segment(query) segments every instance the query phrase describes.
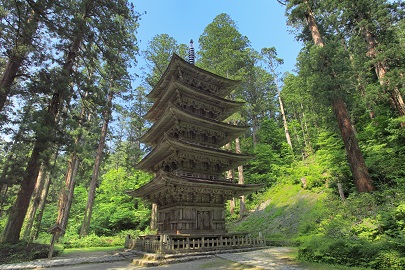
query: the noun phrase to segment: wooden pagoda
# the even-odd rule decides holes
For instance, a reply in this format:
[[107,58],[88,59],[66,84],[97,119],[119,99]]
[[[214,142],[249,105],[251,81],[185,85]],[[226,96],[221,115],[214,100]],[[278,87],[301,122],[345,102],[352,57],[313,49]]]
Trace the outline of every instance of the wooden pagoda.
[[224,177],[226,171],[246,163],[252,156],[236,153],[221,149],[226,143],[230,142],[243,133],[247,127],[228,124],[223,121],[239,109],[243,103],[229,100],[225,98],[239,82],[224,78],[197,67],[181,58],[174,54],[167,68],[160,80],[147,97],[155,102],[145,117],[153,123],[152,127],[139,139],[153,148],[135,168],[154,173],[155,177],[147,184],[129,193],[130,195],[143,198],[157,205],[157,235],[181,236],[217,236],[226,234],[225,223],[225,205],[226,201],[239,196],[251,193],[262,187],[261,185],[248,185],[234,183],[233,179],[228,179]]

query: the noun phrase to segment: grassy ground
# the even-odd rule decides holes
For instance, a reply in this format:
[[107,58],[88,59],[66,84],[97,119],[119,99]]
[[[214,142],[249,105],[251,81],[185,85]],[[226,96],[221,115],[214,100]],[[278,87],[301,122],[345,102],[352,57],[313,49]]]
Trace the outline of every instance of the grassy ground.
[[110,247],[94,247],[80,248],[76,248],[64,249],[62,255],[63,257],[78,256],[87,256],[91,253],[104,253],[102,252],[109,253],[113,253],[118,252],[123,250],[125,248],[122,246],[114,246]]

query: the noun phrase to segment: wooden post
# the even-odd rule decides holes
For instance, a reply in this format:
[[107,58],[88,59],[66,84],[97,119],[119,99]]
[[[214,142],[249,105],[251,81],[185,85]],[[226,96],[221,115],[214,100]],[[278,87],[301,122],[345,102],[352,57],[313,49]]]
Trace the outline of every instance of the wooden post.
[[49,250],[48,259],[51,259],[53,254],[54,246],[55,243],[57,238],[60,233],[64,232],[64,231],[59,224],[55,224],[54,226],[49,229],[48,228],[48,232],[52,234],[50,246]]
[[337,184],[337,185],[340,197],[342,201],[345,201],[345,197],[343,189],[343,186],[341,182],[339,180]]

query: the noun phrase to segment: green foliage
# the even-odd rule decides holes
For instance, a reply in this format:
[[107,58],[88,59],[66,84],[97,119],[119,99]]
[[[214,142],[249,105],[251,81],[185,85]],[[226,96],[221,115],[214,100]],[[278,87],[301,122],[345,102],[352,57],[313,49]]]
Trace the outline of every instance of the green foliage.
[[[377,269],[403,269],[405,261],[405,204],[405,195],[402,189],[388,187],[383,191],[371,193],[353,193],[343,202],[336,193],[335,186],[324,186],[331,181],[324,180],[322,186],[303,189],[300,183],[292,184],[291,175],[284,175],[284,183],[279,182],[260,194],[250,197],[250,203],[255,203],[255,206],[249,205],[253,212],[240,220],[234,220],[228,225],[229,231],[240,232],[248,232],[256,236],[260,231],[264,235],[268,243],[276,245],[299,245],[299,259],[305,261],[330,264],[363,267]],[[323,168],[319,163],[310,164],[308,159],[306,165],[313,169],[306,170],[297,165],[294,170],[297,177],[299,170],[302,174],[309,173],[313,175],[320,174],[322,170],[316,171],[316,167]],[[316,160],[315,156],[312,160]]]
[[261,124],[260,129],[257,135],[258,139],[258,143],[255,148],[254,151],[255,158],[246,165],[244,167],[244,172],[248,180],[249,178],[249,183],[259,183],[264,184],[269,187],[276,183],[280,177],[290,171],[290,164],[292,159],[291,152],[286,142],[284,142],[283,133],[283,129],[277,125],[276,121],[270,120],[264,120]]
[[364,149],[365,159],[370,171],[370,173],[376,185],[389,185],[394,184],[398,186],[403,186],[405,183],[405,171],[402,165],[405,154],[405,133],[403,129],[398,129],[398,124],[404,121],[396,118],[390,118],[386,116],[380,116],[375,118],[367,124],[359,135],[359,139],[363,141],[365,146]]
[[401,202],[397,207],[385,212],[381,214],[381,228],[384,232],[386,239],[396,246],[398,250],[405,254],[405,204]]
[[305,81],[312,96],[317,97],[313,100],[320,103],[321,105],[328,106],[336,99],[341,97],[346,98],[347,101],[351,101],[348,96],[353,93],[353,82],[351,81],[349,56],[347,51],[341,45],[339,41],[331,41],[323,47],[317,46],[316,45],[308,46],[305,50],[301,52],[298,58],[300,69],[300,75]]
[[374,269],[403,269],[405,266],[405,259],[404,254],[394,248],[396,247],[386,241],[379,241],[371,242],[361,239],[333,238],[322,236],[312,236],[307,239],[303,240],[303,244],[299,247],[299,258],[300,260],[352,266],[357,266],[370,267]]
[[93,220],[90,226],[96,235],[114,235],[123,230],[138,229],[143,230],[149,225],[150,215],[150,211],[149,206],[137,198],[132,197],[125,193],[131,189],[136,189],[145,183],[150,180],[150,175],[146,173],[132,170],[128,172],[122,167],[119,168],[110,170],[104,174],[100,187],[98,188],[97,201],[94,208]]
[[229,230],[237,232],[248,232],[254,235],[258,235],[260,231],[265,236],[267,240],[283,244],[293,244],[298,236],[299,230],[304,222],[314,222],[315,215],[312,210],[318,202],[325,194],[319,194],[311,191],[303,190],[300,185],[283,184],[274,185],[264,193],[258,195],[255,201],[261,203],[255,208],[251,214],[241,220],[229,225]]
[[112,237],[112,236],[109,237],[105,236],[98,236],[94,234],[91,234],[87,236],[80,238],[78,234],[67,236],[66,236],[61,239],[61,243],[64,247],[65,248],[72,248],[95,247],[106,247],[123,246],[125,238],[117,236]]
[[184,58],[186,57],[187,53],[187,45],[183,44],[177,44],[177,41],[172,37],[167,34],[161,34],[153,37],[148,43],[147,50],[143,51],[142,53],[146,61],[146,64],[149,70],[145,76],[145,80],[151,89],[156,85],[160,78],[163,74],[173,54],[175,53]]
[[336,198],[330,197],[325,202],[326,210],[320,218],[318,223],[314,225],[311,231],[302,231],[305,233],[300,239],[301,244],[299,254],[300,259],[310,261],[357,266],[371,267],[377,269],[402,269],[404,265],[405,250],[404,245],[404,207],[403,203],[396,206],[397,202],[404,199],[404,194],[397,191],[388,190],[384,192],[372,194],[360,194],[350,197],[343,203]]
[[207,25],[199,39],[200,50],[198,52],[199,58],[197,62],[197,65],[214,73],[227,78],[240,79],[245,69],[249,62],[248,46],[250,45],[250,41],[238,31],[236,23],[232,20],[228,14],[222,13],[214,18],[213,22]]

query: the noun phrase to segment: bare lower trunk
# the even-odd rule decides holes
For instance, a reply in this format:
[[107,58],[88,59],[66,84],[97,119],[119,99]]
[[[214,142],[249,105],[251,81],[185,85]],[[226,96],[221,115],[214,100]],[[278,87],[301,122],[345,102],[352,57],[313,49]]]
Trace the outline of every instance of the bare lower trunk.
[[56,238],[63,234],[66,229],[69,215],[73,199],[75,184],[75,176],[76,176],[79,164],[79,160],[76,154],[72,154],[69,161],[65,179],[65,184],[61,191],[59,195],[58,210],[58,215],[56,223],[62,230],[62,234],[56,236]]
[[[234,173],[233,169],[231,169],[227,171],[227,178],[228,180],[233,182],[234,180]],[[235,205],[235,200],[233,197],[231,201],[230,199],[230,213],[233,214],[235,209],[236,203]],[[230,150],[231,150],[231,143],[227,143],[225,146],[225,149]]]
[[112,102],[114,93],[111,90],[108,95],[107,103],[107,107],[103,114],[104,114],[104,119],[100,137],[100,140],[96,155],[95,163],[94,164],[92,178],[90,183],[87,202],[82,225],[80,233],[81,236],[85,236],[89,233],[92,211],[95,197],[95,193],[98,180],[100,166],[102,158],[105,145],[105,141],[107,134],[109,121],[111,113]]
[[[55,235],[57,242],[59,236],[63,236],[66,230],[74,193],[77,172],[79,165],[79,159],[75,151],[70,156],[66,173],[65,180],[65,184],[62,188],[59,194],[58,209],[58,215],[56,223],[62,230],[60,234]],[[79,123],[78,127],[81,128],[86,114],[84,105],[81,110],[79,119]],[[76,138],[74,144],[77,148],[82,140],[82,133],[79,133]],[[87,91],[84,96],[84,100],[88,95]]]
[[40,203],[38,207],[37,214],[35,218],[35,222],[32,230],[31,237],[33,239],[37,239],[41,228],[41,223],[46,203],[46,199],[48,194],[51,182],[51,173],[50,171],[46,171],[46,173],[44,183],[44,187],[41,193]]
[[231,215],[234,214],[236,206],[235,198],[232,198],[230,201],[230,213]]
[[151,216],[150,229],[153,230],[157,230],[157,205],[158,204],[154,203],[153,202],[151,212]]
[[20,187],[16,200],[9,215],[6,225],[3,231],[2,240],[3,243],[10,243],[19,241],[20,234],[21,230],[24,220],[31,198],[33,192],[35,187],[41,163],[40,159],[40,155],[45,149],[45,145],[42,143],[37,141],[32,152],[22,181]]
[[44,166],[42,165],[39,172],[37,181],[33,195],[33,197],[30,205],[26,219],[26,223],[23,238],[29,241],[31,240],[31,233],[35,218],[40,203],[41,197],[41,196],[44,186],[45,180],[45,176],[46,174]]
[[345,197],[343,189],[343,186],[341,182],[338,182],[337,184],[340,197],[342,201],[345,201]]
[[291,137],[288,129],[288,125],[286,117],[282,100],[279,91],[278,97],[280,108],[280,109],[282,116],[284,129],[287,143],[292,151],[293,148],[291,140]]
[[339,127],[345,147],[347,156],[356,187],[359,192],[369,192],[375,190],[373,185],[367,168],[363,157],[353,128],[344,102],[340,97],[333,102],[333,110],[337,119]]
[[[243,165],[239,165],[241,166],[238,166],[238,184],[243,184],[245,183],[244,178]],[[246,212],[245,197],[243,194],[240,198],[240,217],[242,217],[245,213]],[[241,148],[240,141],[239,137],[235,139],[235,147],[236,153],[240,154],[241,152]]]

